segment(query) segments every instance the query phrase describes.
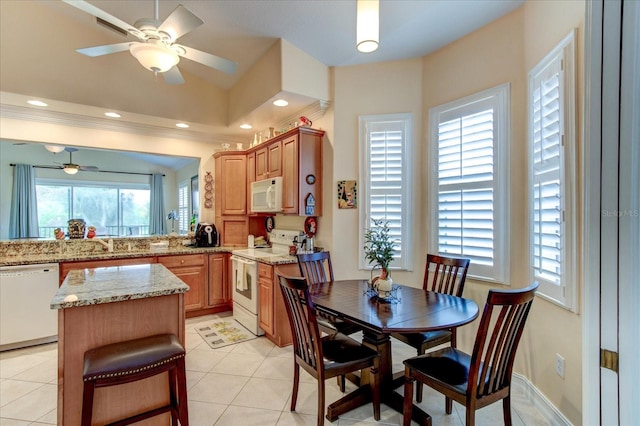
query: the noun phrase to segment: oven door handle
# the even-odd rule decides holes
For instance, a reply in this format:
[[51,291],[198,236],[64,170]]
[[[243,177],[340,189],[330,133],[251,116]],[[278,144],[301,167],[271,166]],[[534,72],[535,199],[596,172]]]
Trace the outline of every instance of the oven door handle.
[[249,265],[253,265],[257,263],[256,261],[243,258],[238,256],[233,255],[229,258],[232,260],[233,260]]

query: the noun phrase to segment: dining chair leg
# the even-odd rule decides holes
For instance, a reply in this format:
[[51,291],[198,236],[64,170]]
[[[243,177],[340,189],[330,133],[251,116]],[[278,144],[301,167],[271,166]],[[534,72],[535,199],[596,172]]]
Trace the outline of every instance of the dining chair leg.
[[475,407],[466,406],[466,426],[474,426],[475,424]]
[[317,426],[323,426],[324,424],[325,390],[325,381],[320,376],[318,379],[318,405],[317,412],[318,410],[317,421]]
[[446,414],[451,414],[452,412],[452,404],[453,400],[451,398],[447,397],[445,397],[445,410]]
[[185,361],[185,357],[183,357],[178,360],[177,376],[177,387],[179,402],[178,406],[179,408],[179,414],[180,422],[181,426],[188,426],[189,424],[188,406],[187,391],[187,385]]
[[409,370],[407,367],[405,370],[404,394],[403,407],[403,426],[410,426],[411,422],[412,415],[413,401],[412,402],[413,395],[413,385],[415,380],[410,375]]
[[295,411],[297,401],[299,382],[299,376],[300,374],[299,367],[298,363],[294,361],[294,374],[293,389],[291,402],[290,411]]
[[337,382],[341,392],[344,393],[346,388],[346,382],[345,375],[339,375],[341,376],[337,376]]
[[511,426],[512,424],[511,413],[510,394],[503,399],[503,414],[505,426]]
[[417,383],[415,387],[416,389],[416,400],[418,403],[422,402],[423,394],[423,386],[421,383]]

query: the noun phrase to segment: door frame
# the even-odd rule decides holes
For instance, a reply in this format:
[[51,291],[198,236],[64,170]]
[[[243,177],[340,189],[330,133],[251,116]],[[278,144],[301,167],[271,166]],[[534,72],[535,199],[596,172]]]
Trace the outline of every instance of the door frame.
[[[640,290],[633,280],[640,276],[640,267],[637,260],[640,256],[640,171],[640,149],[637,142],[640,138],[640,125],[635,118],[640,114],[640,5],[633,1],[608,0],[586,1],[585,38],[585,108],[583,166],[583,243],[582,269],[583,283],[583,391],[582,406],[583,424],[603,424],[603,418],[609,424],[632,424],[640,417],[638,371],[634,366],[637,357],[624,355],[640,353],[640,332],[627,325],[640,323]],[[619,375],[600,367],[600,346],[619,352]],[[609,309],[601,310],[601,305],[608,295],[601,298],[602,287],[610,286],[612,282],[615,295],[612,320]],[[620,214],[615,215],[617,230],[613,235],[602,227],[604,212],[614,210]],[[602,56],[621,52],[622,58],[620,68]],[[618,80],[621,88],[618,93],[608,91],[612,80]],[[613,262],[614,276],[602,277],[603,264],[610,270]],[[607,190],[615,189],[614,203],[610,203],[611,198],[601,196]],[[620,113],[609,109],[613,98],[615,111],[619,93]],[[610,150],[616,150],[616,156],[612,157]],[[606,95],[604,100],[602,94],[604,86]]]

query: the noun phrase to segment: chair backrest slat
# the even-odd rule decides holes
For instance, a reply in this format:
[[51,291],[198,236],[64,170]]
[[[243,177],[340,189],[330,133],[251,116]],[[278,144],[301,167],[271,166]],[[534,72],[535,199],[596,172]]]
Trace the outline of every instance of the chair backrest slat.
[[334,280],[333,271],[331,262],[330,253],[325,251],[305,254],[297,254],[299,268],[302,276],[306,278],[308,285],[314,285],[329,282]]
[[307,283],[304,278],[294,277],[289,277],[278,275],[281,289],[285,303],[285,307],[292,327],[294,353],[299,357],[308,365],[320,373],[321,365],[323,358],[322,346],[320,343],[321,336],[319,330],[316,317],[316,311],[311,299]]
[[[426,264],[423,285],[423,289],[457,296],[461,298],[463,291],[470,260],[466,258],[456,258],[427,254]],[[430,274],[433,274],[431,280],[430,279]]]
[[468,392],[479,398],[493,393],[505,387],[510,385],[512,370],[516,352],[533,300],[538,283],[534,282],[531,286],[518,290],[490,290],[478,330],[472,355],[468,384]]

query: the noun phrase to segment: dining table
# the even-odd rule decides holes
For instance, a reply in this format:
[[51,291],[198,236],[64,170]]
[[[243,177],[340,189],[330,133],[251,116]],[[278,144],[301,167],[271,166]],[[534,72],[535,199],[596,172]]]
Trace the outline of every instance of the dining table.
[[[395,390],[404,384],[404,371],[393,373],[392,366],[391,333],[433,331],[458,327],[470,323],[478,316],[479,310],[478,306],[473,300],[425,290],[405,285],[394,284],[392,293],[386,298],[378,297],[371,289],[368,280],[360,279],[338,280],[310,286],[310,294],[316,309],[363,327],[363,344],[375,349],[380,355],[378,377],[381,402],[401,413],[403,409],[403,396]],[[360,377],[354,380],[359,385],[357,389],[327,407],[327,418],[331,421],[335,421],[339,415],[370,402],[372,397],[369,370],[363,370]],[[431,425],[431,416],[414,404],[412,415],[413,420],[422,425]]]

